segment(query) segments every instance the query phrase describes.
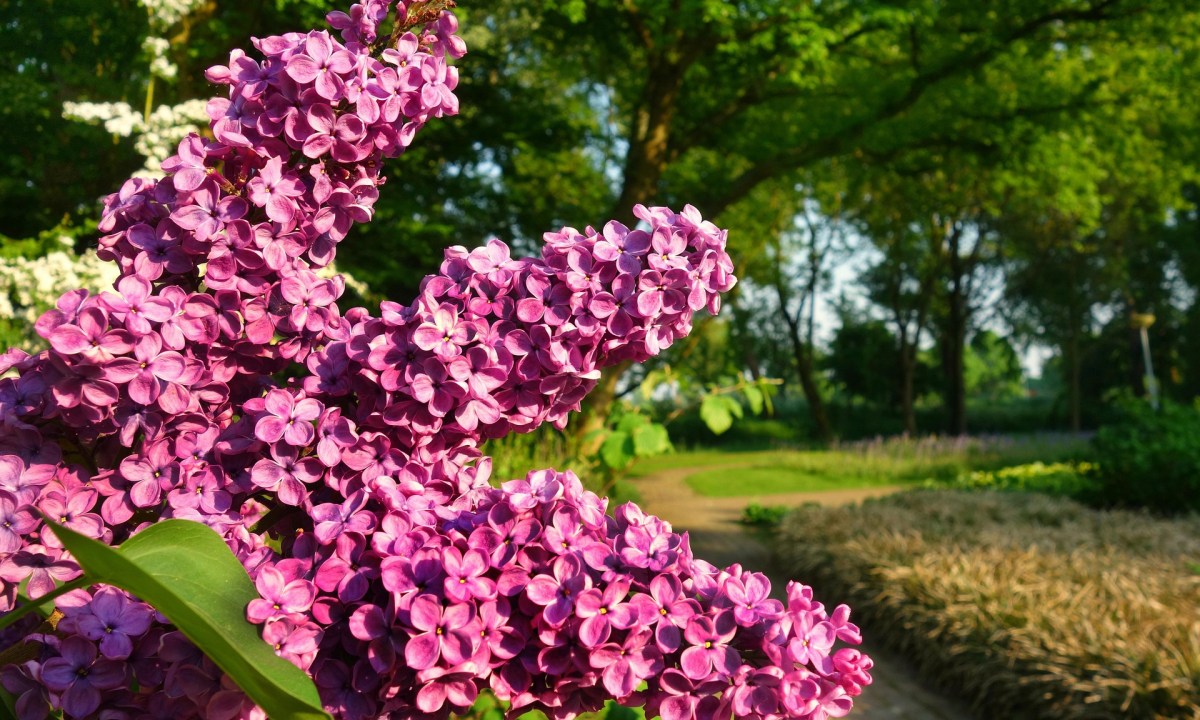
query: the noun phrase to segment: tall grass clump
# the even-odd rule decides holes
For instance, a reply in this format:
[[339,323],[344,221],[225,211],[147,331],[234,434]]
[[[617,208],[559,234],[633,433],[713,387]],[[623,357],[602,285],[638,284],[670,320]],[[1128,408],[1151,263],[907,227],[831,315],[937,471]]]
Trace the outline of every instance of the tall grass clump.
[[1040,494],[919,490],[844,508],[803,507],[785,517],[778,535],[778,550],[786,570],[806,574],[822,591],[845,596],[861,613],[873,637],[910,659],[923,675],[966,698],[982,717],[1057,720],[1152,718],[1197,719],[1200,711],[1200,516],[1161,520],[1140,512],[1092,510],[1070,500]]

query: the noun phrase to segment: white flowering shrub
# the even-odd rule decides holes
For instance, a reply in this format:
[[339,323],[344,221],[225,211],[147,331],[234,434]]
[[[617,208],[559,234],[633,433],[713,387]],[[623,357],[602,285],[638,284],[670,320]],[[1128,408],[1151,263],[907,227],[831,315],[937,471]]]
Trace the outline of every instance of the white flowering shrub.
[[176,24],[203,4],[205,0],[140,0],[139,4],[143,6],[147,11],[152,29],[162,31]]
[[146,161],[143,169],[134,174],[139,177],[156,178],[162,177],[161,163],[174,152],[181,140],[191,133],[198,133],[208,122],[204,100],[196,99],[171,106],[163,105],[155,109],[147,118],[127,103],[64,102],[64,117],[74,120],[102,126],[109,132],[115,135],[134,138],[134,148]]
[[134,174],[139,177],[162,178],[161,163],[174,152],[181,140],[191,133],[199,133],[208,126],[209,119],[205,111],[206,100],[199,99],[186,101],[175,105],[161,105],[150,111],[155,78],[171,82],[178,76],[178,68],[169,58],[171,43],[165,36],[167,31],[201,6],[205,0],[140,0],[139,4],[147,11],[150,34],[142,40],[142,48],[150,59],[149,68],[151,76],[147,90],[147,109],[142,113],[126,102],[65,102],[63,108],[64,118],[104,127],[109,133],[121,137],[134,137],[134,149],[146,160],[144,169]]
[[[118,276],[118,269],[114,263],[101,261],[92,250],[79,254],[73,250],[74,239],[68,235],[59,233],[48,252],[34,257],[14,256],[0,256],[0,342],[32,352],[43,349],[46,343],[34,330],[34,324],[41,314],[54,306],[56,301],[64,292],[83,287],[93,294],[112,287]],[[16,241],[14,245],[37,245],[36,241]]]

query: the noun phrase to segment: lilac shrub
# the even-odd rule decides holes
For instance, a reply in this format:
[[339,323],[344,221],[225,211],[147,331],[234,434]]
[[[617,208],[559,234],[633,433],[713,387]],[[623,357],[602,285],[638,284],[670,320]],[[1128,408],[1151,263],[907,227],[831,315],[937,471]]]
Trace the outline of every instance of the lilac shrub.
[[[687,537],[630,504],[612,512],[572,474],[546,470],[492,487],[479,442],[549,423],[561,427],[607,365],[650,358],[689,332],[694,312],[716,312],[735,280],[721,231],[693,209],[635,208],[639,225],[547,233],[540,257],[515,259],[499,240],[472,251],[453,247],[410,306],[385,301],[376,317],[363,308],[340,310],[341,281],[316,276],[354,224],[369,221],[382,183],[382,159],[400,155],[426,123],[457,113],[455,59],[466,53],[453,15],[439,5],[368,0],[328,17],[334,30],[256,39],[257,58],[238,50],[206,76],[229,91],[208,103],[213,140],[190,136],[164,164],[162,180],[132,179],[105,201],[99,253],[122,273],[112,292],[67,292],[36,326],[51,348],[34,357],[11,349],[0,362],[0,418],[0,611],[13,610],[20,592],[37,599],[82,572],[40,517],[113,545],[162,518],[190,518],[218,531],[252,577],[259,595],[244,611],[277,653],[311,674],[327,709],[337,718],[442,716],[465,711],[485,688],[511,704],[513,715],[532,709],[565,719],[614,699],[672,720],[843,716],[870,678],[871,660],[850,647],[861,640],[843,605],[829,613],[804,585],[788,583],[786,604],[769,597],[769,580],[735,565],[722,570],[692,556]],[[234,684],[149,606],[112,587],[96,586],[57,597],[51,628],[29,617],[3,633],[2,647],[22,645],[21,660],[0,670],[22,720],[35,720],[59,709],[69,718],[262,718]]]

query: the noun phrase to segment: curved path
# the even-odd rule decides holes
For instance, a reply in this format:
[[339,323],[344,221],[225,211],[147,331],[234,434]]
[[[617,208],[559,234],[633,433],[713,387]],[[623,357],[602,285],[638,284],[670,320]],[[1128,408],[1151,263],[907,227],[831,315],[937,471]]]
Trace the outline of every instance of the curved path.
[[[901,486],[891,486],[832,491],[713,498],[700,495],[684,482],[691,475],[711,468],[696,467],[665,470],[633,480],[642,498],[642,508],[670,522],[676,530],[688,531],[695,554],[719,566],[737,563],[770,576],[775,594],[781,594],[787,580],[774,564],[770,549],[747,531],[738,521],[745,506],[753,501],[766,506],[777,505],[796,506],[808,503],[843,505],[896,492]],[[924,688],[909,665],[899,658],[871,646],[868,638],[865,649],[875,661],[874,681],[855,702],[855,708],[850,717],[860,720],[974,720],[962,704]],[[720,466],[729,473],[733,481],[742,465]]]

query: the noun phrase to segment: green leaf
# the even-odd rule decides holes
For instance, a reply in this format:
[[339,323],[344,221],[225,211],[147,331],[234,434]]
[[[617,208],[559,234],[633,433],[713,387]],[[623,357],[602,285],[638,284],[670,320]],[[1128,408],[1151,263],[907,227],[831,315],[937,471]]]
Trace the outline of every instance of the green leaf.
[[768,378],[761,378],[758,383],[758,387],[762,395],[764,403],[764,408],[768,416],[774,416],[773,402],[772,399],[776,392],[776,385],[771,383]]
[[217,533],[199,522],[171,519],[152,525],[115,549],[47,520],[48,524],[92,580],[122,588],[156,608],[238,684],[240,688],[274,720],[329,720],[329,715],[323,711],[315,685],[305,673],[279,656],[260,638],[257,628],[245,619],[245,606],[259,595],[245,570]]
[[643,708],[639,707],[627,707],[619,705],[614,701],[610,700],[605,703],[604,716],[606,720],[646,720],[646,716]]
[[637,428],[632,432],[632,438],[636,457],[650,457],[666,453],[671,447],[667,430],[663,425],[655,423],[649,423]]
[[627,433],[633,433],[637,428],[645,426],[649,424],[650,420],[646,417],[636,412],[629,412],[620,418],[615,428],[617,432]]
[[764,399],[762,391],[756,386],[746,386],[743,391],[751,410],[754,415],[759,415],[763,413]]
[[15,699],[3,686],[0,686],[0,720],[16,720]]
[[715,434],[720,435],[731,427],[733,418],[723,396],[709,395],[703,399],[700,408],[700,416],[709,429]]
[[622,469],[635,459],[635,451],[632,439],[629,434],[622,432],[613,432],[606,439],[600,448],[601,459],[608,468],[615,469]]
[[733,397],[725,394],[722,398],[728,410],[733,417],[740,419],[744,417],[744,412],[740,403]]

